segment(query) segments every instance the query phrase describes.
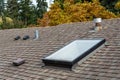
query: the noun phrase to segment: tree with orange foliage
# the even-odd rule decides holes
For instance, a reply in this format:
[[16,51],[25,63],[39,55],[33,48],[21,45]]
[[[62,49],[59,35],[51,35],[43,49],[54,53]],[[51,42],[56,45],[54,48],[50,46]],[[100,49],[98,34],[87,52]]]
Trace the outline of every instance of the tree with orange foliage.
[[50,11],[45,14],[44,15],[43,19],[39,19],[38,22],[39,25],[42,26],[52,26],[65,23],[77,22],[88,21],[93,20],[94,17],[100,17],[104,19],[114,18],[118,17],[115,14],[107,10],[102,6],[100,4],[98,0],[92,0],[92,2],[84,1],[84,3],[75,3],[74,0],[64,0],[63,7],[62,9],[61,6],[57,1],[51,6]]

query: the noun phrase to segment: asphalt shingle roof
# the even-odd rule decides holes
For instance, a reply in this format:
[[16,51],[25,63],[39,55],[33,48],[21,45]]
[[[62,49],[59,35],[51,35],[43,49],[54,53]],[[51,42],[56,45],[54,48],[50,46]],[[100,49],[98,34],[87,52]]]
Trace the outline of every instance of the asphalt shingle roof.
[[[107,27],[107,28],[97,32],[88,32],[90,31],[90,27],[94,26],[94,22],[81,22],[83,23],[77,22],[79,23],[64,24],[53,27],[40,28],[36,28],[16,29],[4,30],[0,30],[0,80],[88,80],[95,80],[120,80],[120,30],[120,19],[112,19],[110,20],[105,20],[101,23],[103,27]],[[49,67],[43,67],[42,58],[51,54],[58,50],[69,43],[77,39],[90,38],[99,38],[102,37],[106,39],[107,41],[107,45],[98,50],[95,54],[90,57],[85,61],[81,63],[80,61],[73,67],[72,71],[65,69],[61,68]],[[12,62],[18,58],[22,58],[26,60],[26,63],[20,66],[16,67],[12,65]],[[21,39],[17,41],[12,40],[18,35],[22,37],[25,35],[30,35],[30,39],[25,41]],[[33,40],[34,34],[34,30],[38,29],[40,33],[40,38],[37,40]]]

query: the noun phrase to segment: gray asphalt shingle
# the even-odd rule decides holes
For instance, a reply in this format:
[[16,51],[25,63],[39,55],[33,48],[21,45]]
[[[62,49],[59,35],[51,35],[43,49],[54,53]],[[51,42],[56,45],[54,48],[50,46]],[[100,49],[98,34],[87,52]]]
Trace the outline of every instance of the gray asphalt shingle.
[[[112,19],[108,20],[105,20],[101,23],[103,27],[107,27],[107,28],[97,32],[91,33],[93,32],[89,32],[89,28],[95,25],[94,24],[93,22],[81,22],[83,23],[77,22],[79,23],[64,24],[53,27],[37,28],[14,29],[6,30],[0,30],[0,80],[91,80],[119,80],[120,78],[120,28],[120,19]],[[42,58],[51,54],[58,50],[69,43],[77,39],[90,38],[98,38],[100,37],[104,37],[107,41],[107,45],[103,47],[99,50],[92,56],[90,57],[85,61],[81,63],[80,64],[80,60],[73,68],[72,71],[66,69],[51,67],[43,67]],[[24,58],[26,61],[26,63],[20,66],[16,67],[12,65],[12,61],[16,60],[18,58]],[[18,35],[22,37],[25,35],[30,35],[30,39],[25,41],[21,39],[17,41],[12,40]],[[37,40],[33,40],[34,34],[34,30],[38,29],[40,33],[40,38]]]

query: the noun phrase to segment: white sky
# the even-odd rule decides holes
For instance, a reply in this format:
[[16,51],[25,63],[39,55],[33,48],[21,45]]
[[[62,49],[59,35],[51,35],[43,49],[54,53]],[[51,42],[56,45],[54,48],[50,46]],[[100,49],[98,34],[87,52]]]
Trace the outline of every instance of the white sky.
[[[55,0],[46,0],[48,3],[48,7],[50,7],[50,4],[53,3],[51,2]],[[34,5],[35,3],[36,5],[36,0],[32,0]]]
[[[51,4],[52,4],[54,0],[46,0],[48,3],[48,10],[49,12],[49,8]],[[36,3],[37,5],[36,0],[32,0],[33,4],[35,4],[36,6]]]

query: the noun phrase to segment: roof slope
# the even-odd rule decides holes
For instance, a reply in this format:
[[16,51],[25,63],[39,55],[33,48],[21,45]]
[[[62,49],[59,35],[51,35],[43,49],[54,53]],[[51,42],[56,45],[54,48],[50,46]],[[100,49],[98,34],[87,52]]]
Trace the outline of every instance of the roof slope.
[[[89,32],[89,27],[93,26],[95,24],[92,22],[85,22],[79,23],[65,24],[59,25],[55,27],[39,28],[15,29],[5,30],[0,30],[0,80],[50,80],[91,80],[97,79],[100,80],[115,80],[120,79],[120,29],[120,19],[112,19],[110,20],[105,20],[101,23],[103,27],[107,26],[107,29],[104,29],[98,32],[94,32],[94,33]],[[43,57],[47,56],[52,53],[53,53],[62,47],[73,41],[77,39],[88,38],[98,38],[100,37],[104,37],[107,41],[107,46],[105,46],[99,50],[92,56],[90,57],[85,61],[83,63],[79,62],[73,67],[72,71],[60,68],[50,67],[43,67],[43,64],[41,60]],[[24,58],[26,61],[26,63],[20,66],[16,67],[12,66],[12,61],[17,59],[18,58]],[[25,41],[21,40],[23,39],[17,41],[13,41],[13,39],[16,35],[20,35],[22,37],[25,35],[30,35],[30,39]],[[40,31],[40,39],[36,40],[33,40],[34,32],[37,29]]]

